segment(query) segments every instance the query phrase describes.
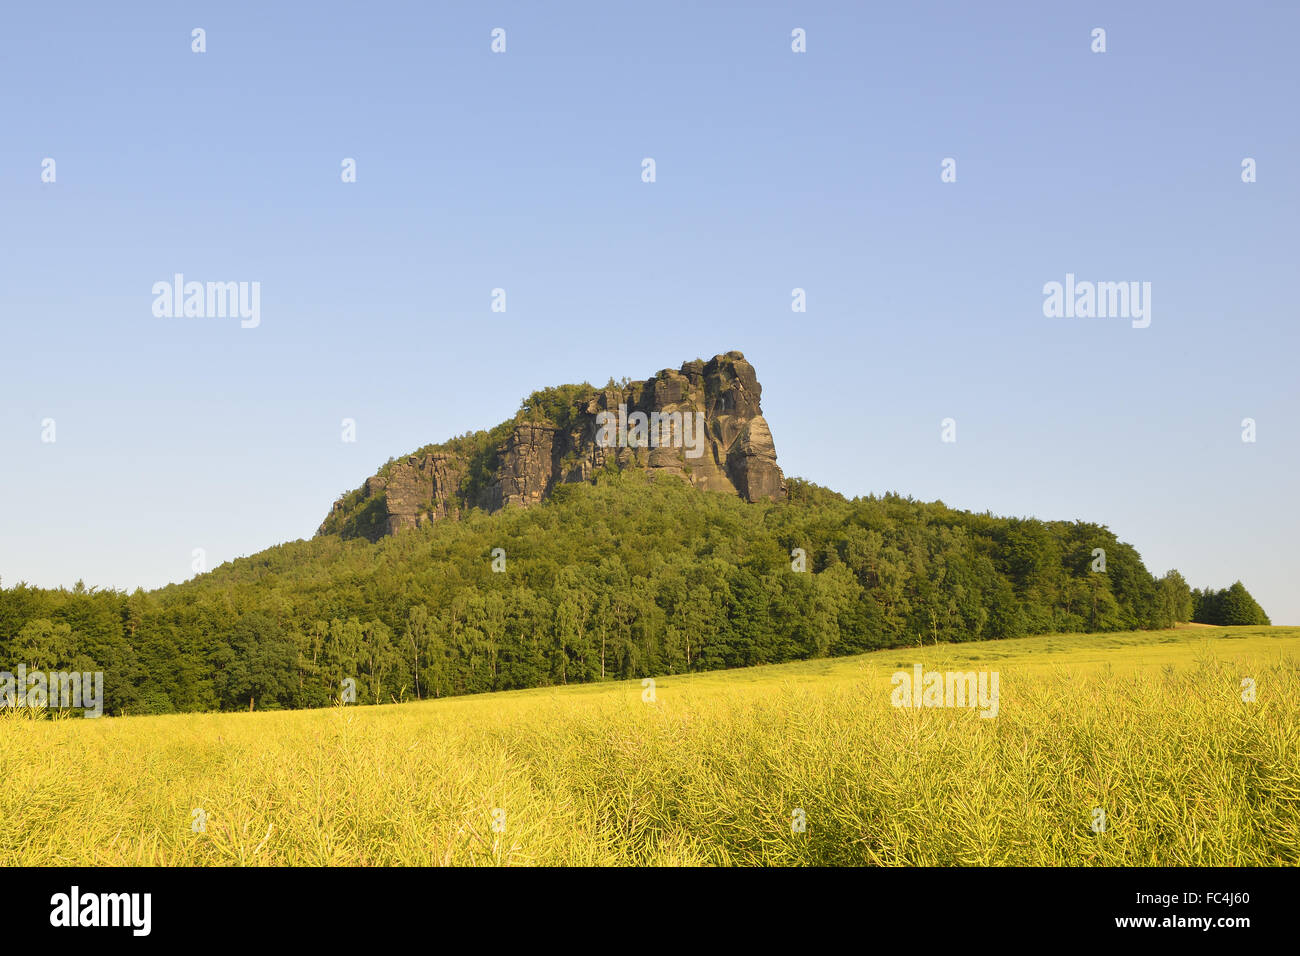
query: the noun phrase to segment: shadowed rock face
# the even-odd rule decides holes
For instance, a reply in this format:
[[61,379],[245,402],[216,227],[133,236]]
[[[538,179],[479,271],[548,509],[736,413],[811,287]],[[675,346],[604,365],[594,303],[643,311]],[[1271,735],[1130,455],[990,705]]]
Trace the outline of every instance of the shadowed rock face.
[[[760,409],[761,388],[754,370],[738,350],[705,361],[693,360],[677,370],[665,369],[649,380],[601,390],[570,408],[566,428],[544,421],[519,420],[490,458],[491,469],[487,482],[468,482],[473,463],[465,457],[438,448],[391,462],[358,490],[338,500],[317,533],[377,538],[432,521],[458,518],[461,511],[477,506],[491,513],[508,506],[527,507],[545,500],[557,483],[591,481],[603,468],[636,466],[677,476],[702,489],[736,494],[750,501],[785,498],[784,477],[776,462],[775,442]],[[624,422],[630,435],[638,412],[645,414],[654,447],[635,447],[636,441],[619,442]]]

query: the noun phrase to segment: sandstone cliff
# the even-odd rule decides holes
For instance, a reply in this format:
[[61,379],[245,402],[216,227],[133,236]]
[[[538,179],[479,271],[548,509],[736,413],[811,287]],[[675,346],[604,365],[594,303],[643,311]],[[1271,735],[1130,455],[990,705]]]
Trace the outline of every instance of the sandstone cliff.
[[374,539],[428,522],[457,518],[463,510],[476,507],[492,512],[508,506],[530,506],[547,498],[557,483],[591,481],[604,469],[635,467],[675,475],[702,489],[738,494],[749,501],[784,498],[785,486],[770,431],[760,409],[761,385],[741,352],[732,351],[706,362],[697,360],[658,373],[652,380],[595,388],[589,385],[565,386],[533,394],[511,422],[419,451],[389,463],[357,489],[339,499],[317,533]]

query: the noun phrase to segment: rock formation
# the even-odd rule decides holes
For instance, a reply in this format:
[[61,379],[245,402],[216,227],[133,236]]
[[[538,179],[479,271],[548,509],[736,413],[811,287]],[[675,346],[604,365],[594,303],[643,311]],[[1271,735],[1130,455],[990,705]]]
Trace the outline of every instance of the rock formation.
[[737,350],[705,362],[698,359],[658,373],[653,379],[596,389],[588,385],[562,387],[533,395],[534,406],[524,405],[514,420],[489,431],[427,448],[384,466],[358,489],[339,499],[317,533],[374,539],[432,521],[456,519],[463,510],[476,507],[493,512],[509,506],[529,507],[546,499],[557,483],[593,481],[597,473],[608,468],[640,467],[677,476],[702,489],[737,494],[749,501],[785,498],[785,485],[771,434],[760,408],[761,388],[753,368]]

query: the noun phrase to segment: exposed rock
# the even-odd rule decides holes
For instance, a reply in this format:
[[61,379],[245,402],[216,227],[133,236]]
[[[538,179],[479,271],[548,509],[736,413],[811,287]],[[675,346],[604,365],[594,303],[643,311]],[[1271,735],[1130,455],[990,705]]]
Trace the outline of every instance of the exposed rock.
[[553,391],[586,395],[560,411],[564,426],[524,408],[511,426],[502,426],[506,439],[469,452],[452,450],[452,442],[389,463],[355,491],[337,501],[318,533],[377,538],[428,522],[458,518],[462,510],[477,507],[492,512],[511,506],[528,507],[547,499],[557,483],[590,481],[606,467],[641,467],[681,478],[702,489],[736,494],[751,502],[785,497],[785,485],[771,433],[760,407],[761,389],[754,370],[739,351],[732,351],[709,360],[687,361],[679,370],[663,369],[651,380],[597,390],[586,385]]
[[500,463],[495,480],[489,487],[482,503],[486,510],[493,512],[512,504],[526,507],[539,502],[548,495],[559,476],[559,464],[556,453],[559,444],[559,430],[551,426],[527,422],[518,425],[499,452]]
[[387,510],[386,533],[390,534],[407,527],[418,527],[426,520],[438,520],[457,516],[459,509],[458,491],[465,463],[451,456],[435,453],[419,457],[411,456],[400,462],[393,463],[386,478],[378,475],[366,480],[364,489],[367,499],[383,493]]

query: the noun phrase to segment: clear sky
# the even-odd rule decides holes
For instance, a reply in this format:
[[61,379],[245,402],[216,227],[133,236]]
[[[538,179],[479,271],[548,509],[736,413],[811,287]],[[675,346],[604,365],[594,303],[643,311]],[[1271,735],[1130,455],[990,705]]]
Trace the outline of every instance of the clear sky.
[[[205,548],[210,565],[313,533],[334,500],[396,454],[507,418],[540,385],[633,377],[738,348],[754,363],[783,469],[852,496],[892,490],[983,512],[1099,521],[1135,545],[1154,574],[1177,566],[1194,587],[1244,581],[1277,623],[1300,624],[1297,332],[1300,8],[1296,3],[349,3],[225,3],[7,4],[0,43],[0,581],[146,588],[190,577],[193,548]],[[237,318],[156,318],[152,286],[178,272],[189,280],[260,282],[260,326],[242,329]],[[1044,317],[1043,285],[1070,273],[1082,280],[1151,282],[1151,320]],[[957,442],[940,442],[940,420],[955,418]],[[357,442],[341,441],[341,419],[356,419]],[[806,289],[807,312],[791,312],[793,288]],[[507,312],[491,312],[492,289],[505,288]],[[206,29],[206,53],[191,52],[193,28]],[[343,159],[356,159],[357,182],[341,182]],[[1245,157],[1256,159],[1257,183],[1241,182]],[[946,157],[956,159],[957,182],[940,182]],[[806,53],[791,51],[793,29],[806,30]],[[642,182],[643,158],[656,160],[656,182]],[[1106,29],[1106,53],[1091,52],[1096,27]],[[506,52],[490,51],[496,27],[506,30]],[[1256,420],[1257,441],[1241,441],[1246,417]],[[55,183],[42,182],[43,159],[55,159]]]

